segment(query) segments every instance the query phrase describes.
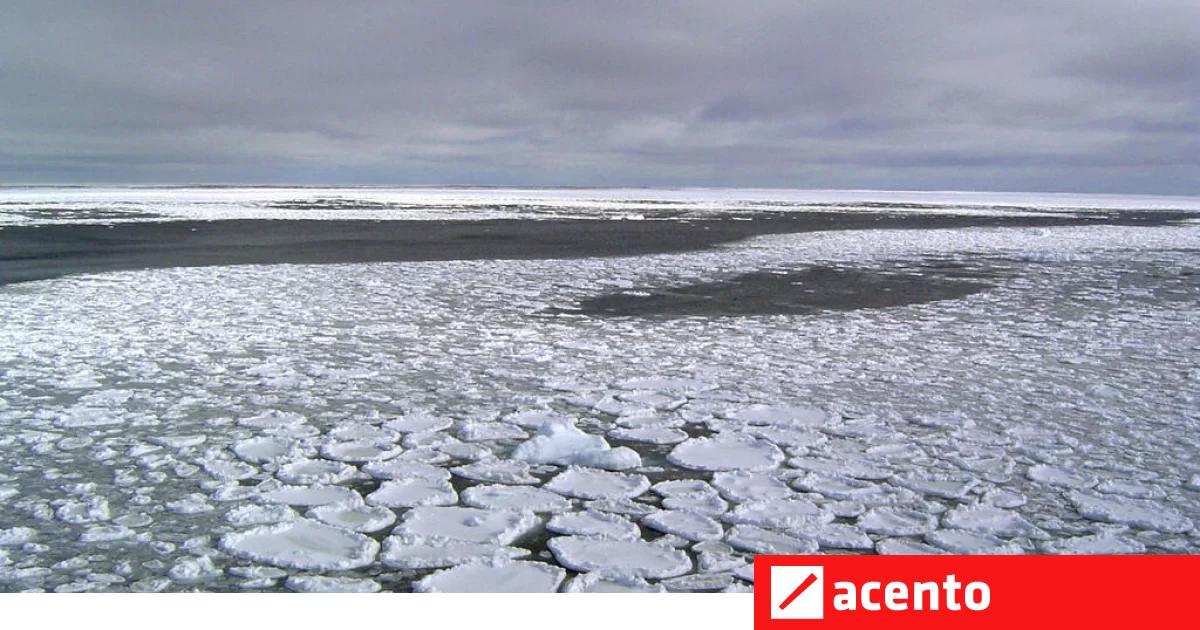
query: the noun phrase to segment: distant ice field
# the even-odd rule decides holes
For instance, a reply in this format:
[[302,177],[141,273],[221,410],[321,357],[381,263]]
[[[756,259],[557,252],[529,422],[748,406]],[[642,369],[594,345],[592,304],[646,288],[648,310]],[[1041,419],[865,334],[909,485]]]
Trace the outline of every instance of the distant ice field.
[[1,187],[0,192],[0,226],[78,223],[110,223],[175,220],[266,219],[473,220],[512,218],[659,219],[721,215],[767,211],[839,211],[928,210],[961,215],[1034,215],[1052,212],[1116,209],[1200,210],[1200,198],[1190,197],[1014,193],[707,189],[561,189],[450,188],[178,187]]
[[[614,258],[174,268],[76,276],[0,287],[0,590],[731,591],[751,589],[750,561],[755,553],[1200,553],[1200,366],[1200,224],[1147,228],[1110,226],[823,232],[765,236],[694,253]],[[784,315],[653,318],[570,315],[573,305],[599,294],[718,281],[749,272],[828,266],[881,275],[932,261],[987,280],[991,287],[964,297],[903,306]]]

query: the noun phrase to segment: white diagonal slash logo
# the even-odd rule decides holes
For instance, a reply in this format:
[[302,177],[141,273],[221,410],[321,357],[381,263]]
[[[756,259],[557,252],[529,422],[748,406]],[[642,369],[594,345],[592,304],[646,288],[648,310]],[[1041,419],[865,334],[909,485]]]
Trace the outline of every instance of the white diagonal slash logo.
[[770,618],[775,619],[823,619],[824,609],[823,566],[796,566],[776,565],[770,567]]

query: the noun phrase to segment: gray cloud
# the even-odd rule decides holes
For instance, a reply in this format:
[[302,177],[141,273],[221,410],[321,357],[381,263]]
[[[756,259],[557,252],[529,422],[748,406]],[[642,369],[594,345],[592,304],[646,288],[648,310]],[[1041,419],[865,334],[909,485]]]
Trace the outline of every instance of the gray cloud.
[[658,185],[1020,189],[1200,193],[1200,5],[1195,2],[918,2],[444,2],[66,2],[13,0],[0,21],[0,181],[164,181]]

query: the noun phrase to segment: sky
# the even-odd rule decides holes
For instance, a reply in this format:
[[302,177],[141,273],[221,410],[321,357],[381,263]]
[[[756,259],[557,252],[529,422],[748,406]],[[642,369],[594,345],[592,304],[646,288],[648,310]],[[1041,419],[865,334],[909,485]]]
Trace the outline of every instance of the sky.
[[464,2],[184,0],[173,2],[6,0],[0,20],[0,183],[228,183],[654,186],[1004,190],[1200,194],[1200,1],[1177,1],[746,1]]

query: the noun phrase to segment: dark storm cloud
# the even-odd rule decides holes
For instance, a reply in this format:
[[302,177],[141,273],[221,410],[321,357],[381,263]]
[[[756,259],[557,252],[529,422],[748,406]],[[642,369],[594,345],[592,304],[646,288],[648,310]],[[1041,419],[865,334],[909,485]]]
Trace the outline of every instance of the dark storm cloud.
[[0,23],[0,181],[275,181],[288,182],[743,185],[818,187],[951,188],[1200,192],[1200,4],[1193,2],[623,2],[583,3],[521,2],[7,2]]

